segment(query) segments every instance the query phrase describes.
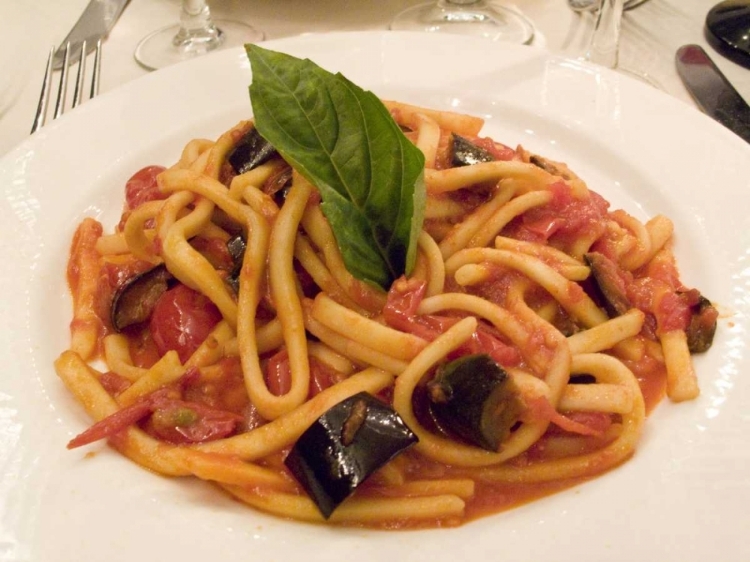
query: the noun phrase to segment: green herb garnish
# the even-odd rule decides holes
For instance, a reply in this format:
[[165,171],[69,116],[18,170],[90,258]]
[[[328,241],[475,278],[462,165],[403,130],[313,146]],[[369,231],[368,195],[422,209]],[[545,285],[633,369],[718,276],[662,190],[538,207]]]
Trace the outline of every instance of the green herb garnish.
[[387,289],[395,279],[410,272],[416,259],[417,241],[422,226],[425,192],[423,176],[424,158],[420,150],[407,139],[377,96],[357,86],[339,73],[333,74],[311,62],[249,44],[246,48],[252,69],[251,100],[257,130],[289,163],[319,189],[322,199],[321,207],[332,228],[347,268],[354,277]]

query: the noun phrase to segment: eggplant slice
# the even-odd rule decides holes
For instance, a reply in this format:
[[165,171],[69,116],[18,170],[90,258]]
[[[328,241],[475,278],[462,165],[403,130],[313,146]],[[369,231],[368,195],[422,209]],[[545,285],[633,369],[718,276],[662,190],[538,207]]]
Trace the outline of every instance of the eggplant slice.
[[603,301],[604,307],[609,317],[613,318],[624,314],[633,307],[628,297],[625,282],[619,274],[617,265],[611,260],[599,252],[589,252],[584,255],[584,260],[591,270],[592,277]]
[[499,451],[501,444],[508,436],[522,413],[523,406],[517,389],[505,371],[488,354],[476,354],[465,356],[446,364],[439,369],[434,379],[427,384],[430,412],[440,427],[451,432],[473,444],[493,452]]
[[686,331],[688,347],[691,353],[701,353],[707,351],[712,345],[717,326],[718,312],[711,302],[701,295],[698,299],[698,303],[691,308],[691,318],[690,323]]
[[361,392],[333,406],[309,427],[300,437],[285,460],[285,464],[316,504],[323,516],[328,519],[333,511],[363,482],[374,472],[393,458],[416,443],[418,438],[391,407],[366,392]]
[[452,151],[452,166],[455,167],[472,165],[477,163],[495,161],[494,156],[488,151],[475,145],[463,137],[453,134]]
[[[121,332],[128,327],[148,321],[159,298],[173,283],[174,278],[163,263],[129,279],[118,288],[113,297],[110,312],[110,316],[113,327],[117,332]],[[238,235],[227,241],[227,249],[232,261],[232,268],[226,280],[237,295],[239,291],[239,279],[246,247],[246,243],[242,235]]]
[[235,293],[235,294],[239,294],[239,280],[246,248],[246,241],[242,235],[237,235],[229,240],[227,243],[227,249],[229,254],[232,259],[232,269],[226,279],[227,284],[231,286]]
[[237,143],[228,155],[227,160],[238,175],[245,173],[266,162],[278,154],[275,148],[265,139],[260,134],[255,127],[252,127]]
[[153,268],[133,277],[120,286],[114,295],[111,307],[111,321],[115,331],[120,332],[129,326],[142,323],[149,319],[159,298],[168,288],[168,283],[173,278],[163,263]]
[[560,162],[556,162],[535,154],[531,154],[529,158],[529,162],[551,174],[562,178],[566,180],[573,180],[578,178],[568,167],[566,164]]

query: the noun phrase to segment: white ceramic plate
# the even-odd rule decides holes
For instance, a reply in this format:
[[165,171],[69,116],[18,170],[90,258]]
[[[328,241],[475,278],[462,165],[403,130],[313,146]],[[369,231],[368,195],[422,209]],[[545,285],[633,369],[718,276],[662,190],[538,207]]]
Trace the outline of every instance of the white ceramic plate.
[[750,367],[747,350],[750,303],[750,148],[728,131],[687,106],[628,78],[527,47],[515,47],[462,37],[374,32],[300,37],[266,43],[268,47],[312,59],[385,97],[485,116],[487,134],[567,163],[617,207],[644,219],[663,212],[676,222],[676,252],[684,281],[720,304],[723,313],[714,347],[696,361],[702,392],[700,399],[684,404],[661,403],[650,419],[636,456],[623,466],[584,485],[457,529],[410,532],[375,532],[299,524],[268,517],[236,503],[212,486],[187,479],[167,479],[148,473],[101,444],[71,452],[64,445],[90,422],[53,373],[52,362],[67,345],[70,304],[65,281],[65,265],[73,227],[88,214],[111,226],[120,214],[125,178],[145,164],[173,162],[188,138],[214,137],[249,114],[249,66],[241,50],[222,52],[154,73],[85,104],[42,130],[0,161],[0,253],[3,267],[0,312],[3,370],[0,380],[0,560],[47,562],[259,560],[485,560],[671,560],[705,562],[708,556],[725,561],[747,559],[746,535],[750,525]]

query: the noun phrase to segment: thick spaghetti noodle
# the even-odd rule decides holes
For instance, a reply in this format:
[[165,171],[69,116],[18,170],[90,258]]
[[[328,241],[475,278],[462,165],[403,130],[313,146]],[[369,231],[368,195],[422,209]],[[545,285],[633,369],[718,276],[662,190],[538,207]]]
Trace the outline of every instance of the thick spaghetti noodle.
[[[643,224],[623,211],[614,210],[566,166],[479,136],[481,119],[385,101],[395,121],[424,154],[427,202],[414,271],[396,280],[387,293],[353,277],[343,263],[340,247],[320,207],[318,190],[277,155],[239,174],[228,161],[255,124],[244,120],[215,141],[192,139],[171,168],[148,167],[128,181],[123,219],[110,235],[92,218],[80,223],[71,248],[68,276],[74,303],[70,348],[55,362],[58,375],[97,423],[70,443],[73,448],[105,437],[117,450],[143,466],[168,476],[193,476],[214,482],[254,508],[299,520],[322,521],[324,516],[283,463],[290,450],[310,426],[341,401],[365,392],[390,405],[419,442],[383,465],[330,515],[330,522],[390,528],[453,525],[509,507],[604,472],[632,456],[647,413],[665,394],[675,401],[692,399],[699,393],[689,351],[707,349],[716,319],[715,309],[695,291],[682,287],[672,255],[672,224],[660,215]],[[504,400],[511,405],[499,445],[493,451],[462,436],[432,410],[431,384],[456,358],[488,355],[508,377]],[[470,401],[461,407],[470,410],[484,405]]]

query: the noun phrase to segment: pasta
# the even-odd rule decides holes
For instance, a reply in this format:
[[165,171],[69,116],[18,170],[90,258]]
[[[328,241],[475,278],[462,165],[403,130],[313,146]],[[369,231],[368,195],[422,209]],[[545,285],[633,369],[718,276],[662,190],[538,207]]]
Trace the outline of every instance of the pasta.
[[[672,223],[662,215],[643,223],[621,210],[614,210],[565,165],[480,136],[481,118],[386,101],[390,115],[425,156],[426,210],[414,269],[384,291],[354,277],[345,267],[340,247],[322,211],[318,189],[276,154],[248,171],[236,172],[228,158],[255,123],[244,120],[215,140],[190,140],[173,167],[147,166],[128,181],[123,218],[110,234],[95,219],[85,218],[77,228],[70,251],[68,278],[73,300],[70,347],[55,362],[57,374],[96,423],[68,444],[77,448],[102,438],[139,465],[168,476],[192,476],[213,482],[243,502],[262,511],[298,520],[386,528],[452,526],[529,501],[605,472],[633,455],[647,415],[665,395],[674,401],[691,400],[700,393],[690,353],[707,350],[716,324],[716,309],[695,290],[682,286],[672,252]],[[332,407],[365,392],[388,406],[414,435],[413,446],[387,460],[332,513],[323,513],[284,462],[297,441]],[[495,404],[510,420],[500,428],[494,418],[487,423],[501,435],[498,447],[478,445],[440,417],[438,380],[458,358],[489,357],[502,373],[505,401]],[[456,143],[467,145],[475,161],[460,161]],[[485,405],[473,402],[462,406],[468,411]]]

